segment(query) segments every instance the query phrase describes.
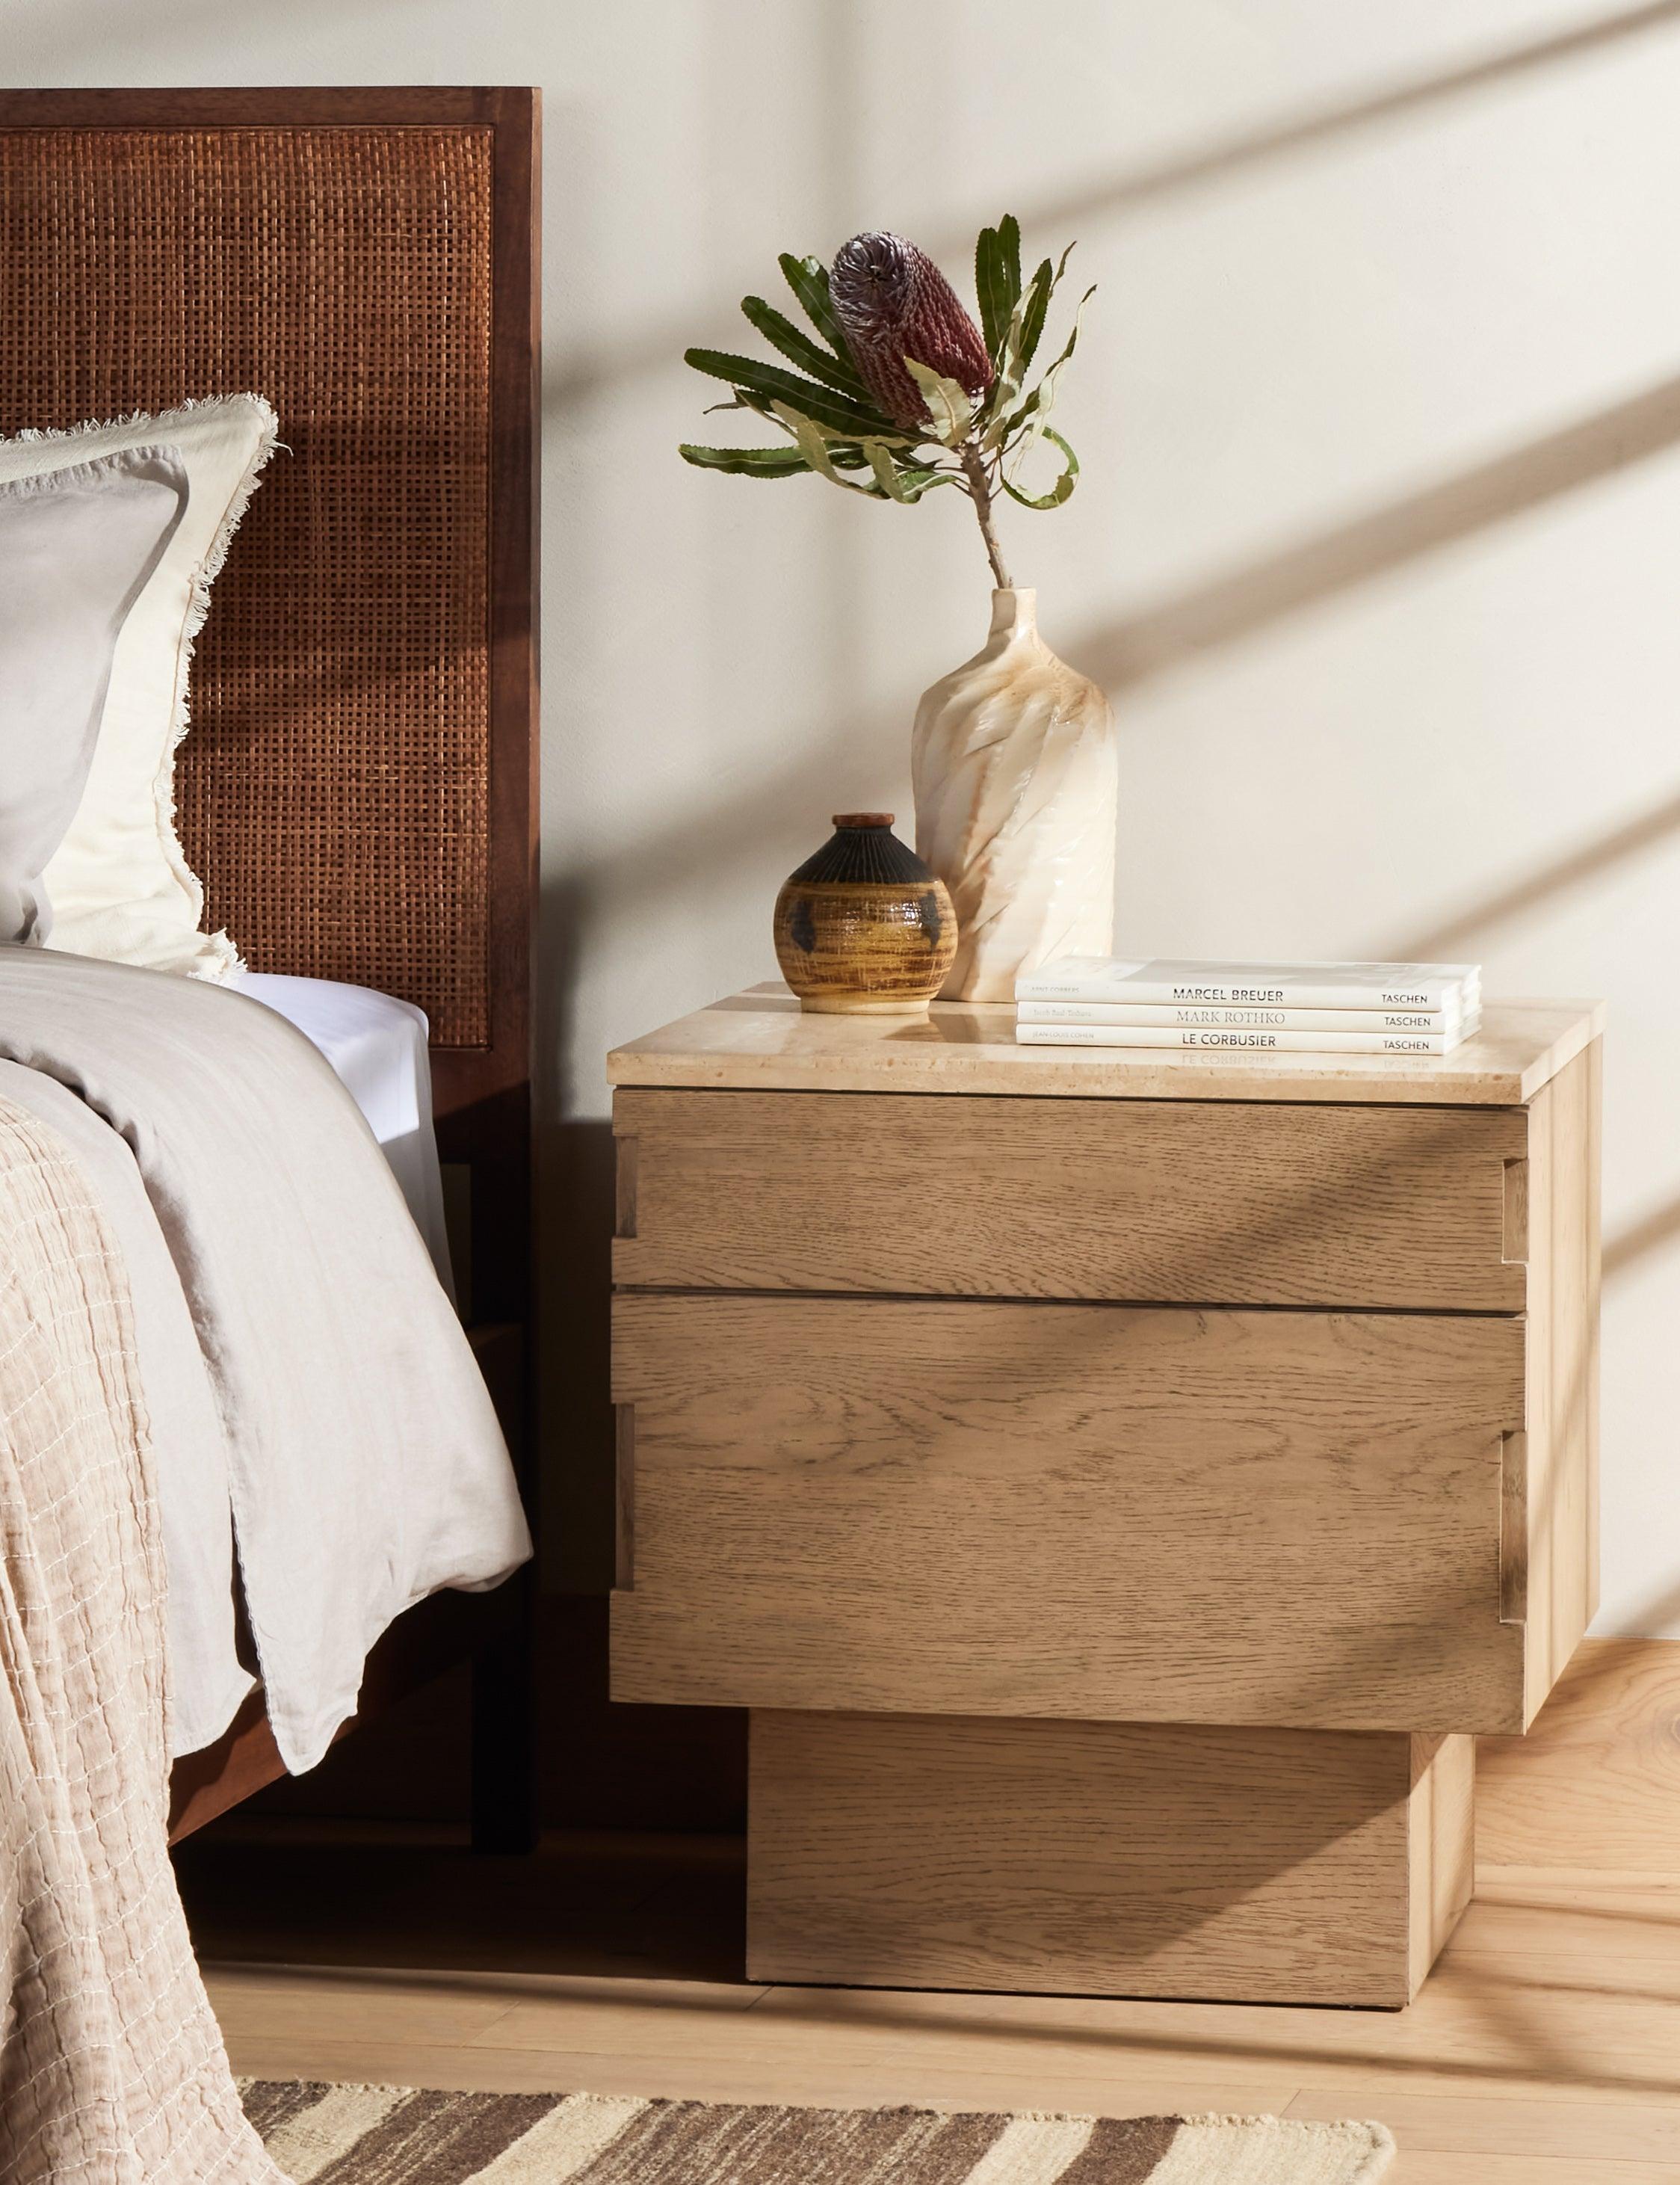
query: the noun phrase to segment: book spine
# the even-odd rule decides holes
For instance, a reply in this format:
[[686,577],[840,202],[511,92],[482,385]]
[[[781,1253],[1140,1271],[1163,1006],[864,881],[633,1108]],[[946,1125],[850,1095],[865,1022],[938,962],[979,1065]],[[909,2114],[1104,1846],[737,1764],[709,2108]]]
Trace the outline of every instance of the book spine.
[[1480,986],[1466,989],[1460,982],[1427,981],[1415,986],[1388,989],[1342,986],[1315,986],[1284,982],[1263,987],[1208,981],[1189,985],[1105,979],[1099,975],[1063,980],[1042,971],[1022,975],[1016,986],[1017,1001],[1066,1000],[1165,1006],[1260,1007],[1319,1009],[1448,1012],[1479,1003]]
[[1016,1042],[1025,1044],[1203,1049],[1250,1052],[1353,1053],[1432,1055],[1445,1054],[1461,1042],[1456,1033],[1398,1033],[1243,1030],[1223,1031],[1107,1024],[1017,1022]]
[[1175,1006],[1089,1001],[1030,1000],[1018,1003],[1018,1020],[1025,1023],[1089,1023],[1214,1030],[1250,1029],[1445,1033],[1473,1027],[1479,1020],[1479,1010],[1408,1011],[1397,1010]]

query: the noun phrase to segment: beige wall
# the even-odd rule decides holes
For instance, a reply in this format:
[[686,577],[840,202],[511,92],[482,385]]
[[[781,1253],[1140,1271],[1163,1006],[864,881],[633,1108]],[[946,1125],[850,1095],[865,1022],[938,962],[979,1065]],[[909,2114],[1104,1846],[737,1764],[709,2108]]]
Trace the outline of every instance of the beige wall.
[[776,885],[842,805],[908,805],[905,734],[917,690],[977,643],[986,613],[985,565],[954,495],[913,512],[853,501],[812,480],[767,485],[690,473],[672,450],[696,430],[703,389],[678,360],[685,340],[736,341],[735,298],[773,285],[779,248],[826,253],[862,225],[901,227],[958,268],[978,223],[1013,206],[1038,249],[1077,234],[1079,268],[1101,285],[1063,415],[1086,467],[1075,500],[1053,517],[1014,512],[1010,547],[1054,644],[1114,689],[1125,742],[1120,936],[1128,950],[1478,956],[1492,992],[1609,995],[1604,1631],[1680,1632],[1680,7],[1521,0],[3,0],[3,70],[10,83],[534,81],[547,92],[549,257],[545,795],[552,1115],[600,1116],[608,1044],[771,970],[767,915]]

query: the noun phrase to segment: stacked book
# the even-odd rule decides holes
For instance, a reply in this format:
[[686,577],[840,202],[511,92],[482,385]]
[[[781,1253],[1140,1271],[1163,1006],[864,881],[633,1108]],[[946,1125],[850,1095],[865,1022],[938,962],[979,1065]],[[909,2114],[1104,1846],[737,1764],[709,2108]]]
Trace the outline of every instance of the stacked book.
[[1245,963],[1064,957],[1019,978],[1017,1042],[1034,1044],[1436,1055],[1446,1053],[1480,1028],[1480,965],[1384,963]]

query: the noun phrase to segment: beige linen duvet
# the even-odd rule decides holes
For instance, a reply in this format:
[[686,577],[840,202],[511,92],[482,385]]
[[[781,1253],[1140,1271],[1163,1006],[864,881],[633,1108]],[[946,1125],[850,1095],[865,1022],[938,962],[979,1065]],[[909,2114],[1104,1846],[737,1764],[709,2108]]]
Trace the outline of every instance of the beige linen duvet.
[[156,1437],[170,1563],[177,1704],[192,1725],[177,1752],[218,1735],[248,1684],[232,1650],[229,1513],[270,1720],[282,1758],[294,1772],[313,1766],[354,1707],[366,1651],[396,1615],[438,1588],[493,1585],[529,1556],[530,1541],[505,1450],[481,1375],[385,1159],[354,1102],[317,1048],[281,1015],[228,987],[36,948],[0,948],[0,1095],[23,1101],[62,1129],[64,1095],[75,1096],[77,1127],[126,1172],[106,1176],[103,1195],[113,1211],[142,1193],[148,1204],[129,1217],[151,1240],[124,1237],[131,1282],[144,1310],[142,1375],[165,1430]]

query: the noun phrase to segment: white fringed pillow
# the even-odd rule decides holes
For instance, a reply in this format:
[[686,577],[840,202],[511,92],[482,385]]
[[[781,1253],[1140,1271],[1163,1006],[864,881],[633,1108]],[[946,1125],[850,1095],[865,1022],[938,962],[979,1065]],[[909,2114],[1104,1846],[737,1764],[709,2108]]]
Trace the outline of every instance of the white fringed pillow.
[[42,944],[50,931],[51,907],[42,875],[77,810],[94,752],[110,670],[120,632],[186,509],[187,488],[184,472],[166,450],[136,450],[0,484],[0,944]]
[[189,484],[184,516],[126,621],[117,643],[92,764],[76,813],[43,878],[52,910],[51,948],[220,981],[240,969],[238,953],[226,933],[202,933],[203,887],[187,865],[175,830],[175,750],[187,726],[187,685],[193,638],[209,609],[209,589],[262,467],[276,443],[276,419],[268,401],[254,394],[194,402],[161,414],[0,440],[0,485],[136,449],[163,447],[177,455]]

